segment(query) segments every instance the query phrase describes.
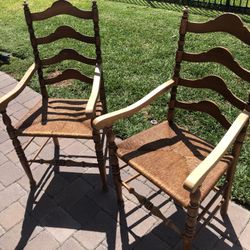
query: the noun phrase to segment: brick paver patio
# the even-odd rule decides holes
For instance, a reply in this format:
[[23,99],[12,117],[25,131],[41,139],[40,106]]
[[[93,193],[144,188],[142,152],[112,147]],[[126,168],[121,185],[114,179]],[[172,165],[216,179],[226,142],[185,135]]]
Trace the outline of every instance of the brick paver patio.
[[[119,211],[116,205],[116,200],[110,176],[108,177],[109,187],[109,192],[105,193],[101,191],[100,182],[92,141],[65,139],[59,139],[61,149],[60,158],[65,160],[60,162],[59,172],[54,170],[53,165],[49,163],[54,156],[54,147],[51,141],[40,154],[42,161],[32,164],[32,170],[39,187],[35,193],[30,193],[28,181],[18,161],[12,145],[7,135],[1,119],[0,124],[0,249],[4,250],[13,249],[99,249],[153,249],[180,249],[180,240],[176,234],[161,224],[160,220],[148,214],[145,209],[140,207],[134,197],[124,190],[125,206],[123,210]],[[194,249],[250,249],[250,212],[235,203],[230,203],[229,216],[224,222],[219,215],[207,227],[202,229],[194,244]],[[181,225],[184,213],[170,201],[167,196],[162,194],[154,195],[158,189],[141,177],[140,179],[132,182],[135,187],[139,187],[142,194],[152,197],[152,201],[161,207],[162,211]],[[39,100],[40,95],[27,87],[19,97],[10,103],[8,110],[14,122],[20,118],[31,106]],[[0,71],[0,97],[16,86],[17,81]],[[43,142],[44,138],[36,138],[26,150],[29,157],[36,153]],[[122,176],[129,176],[134,173],[126,167],[122,171]],[[22,143],[27,142],[23,138]]]

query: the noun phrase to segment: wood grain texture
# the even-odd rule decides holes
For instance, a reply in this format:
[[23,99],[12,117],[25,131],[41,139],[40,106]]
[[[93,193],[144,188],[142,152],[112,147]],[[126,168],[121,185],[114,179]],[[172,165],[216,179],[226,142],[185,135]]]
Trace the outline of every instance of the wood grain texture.
[[42,12],[32,13],[31,16],[33,21],[39,21],[47,19],[58,15],[65,14],[71,15],[80,18],[87,19],[91,19],[93,18],[93,14],[92,11],[84,11],[77,8],[67,1],[57,0],[59,1],[54,2],[51,7]]
[[87,43],[94,44],[95,42],[95,38],[93,37],[84,35],[76,31],[76,30],[69,26],[64,25],[57,28],[54,33],[52,33],[49,35],[45,37],[43,37],[37,38],[37,43],[40,44],[45,44],[50,43],[56,41],[60,39],[67,38],[73,38],[73,39]]
[[225,117],[221,112],[218,106],[214,103],[210,101],[202,101],[194,103],[194,102],[192,103],[176,101],[175,107],[185,109],[187,110],[194,111],[204,112],[208,114],[217,120],[225,129],[229,129],[229,128],[231,125]]
[[192,88],[204,88],[213,90],[219,93],[220,94],[228,101],[233,105],[242,111],[245,107],[246,105],[247,104],[237,97],[228,89],[226,84],[225,83],[221,78],[217,76],[211,75],[212,76],[208,76],[201,79],[193,80],[179,78],[179,85]]
[[226,13],[226,14],[221,15],[215,19],[209,21],[205,23],[196,23],[188,22],[187,29],[188,32],[198,33],[217,32],[226,32],[238,38],[245,43],[249,45],[250,45],[250,32],[247,28],[243,23],[239,16],[230,13]]
[[96,59],[90,58],[88,58],[79,54],[79,53],[72,49],[64,49],[60,51],[59,54],[56,55],[50,58],[45,59],[41,60],[41,62],[43,66],[48,65],[59,63],[65,60],[73,60],[87,64],[92,65],[96,65]]
[[120,119],[128,117],[134,114],[143,108],[151,103],[157,97],[169,90],[174,84],[174,80],[170,80],[162,84],[156,88],[148,94],[142,98],[142,99],[127,107],[101,116],[101,117],[96,118],[93,122],[94,127],[98,129],[101,129],[105,127],[109,127],[116,121]]
[[48,85],[56,83],[62,81],[70,79],[74,79],[82,81],[88,83],[93,83],[93,79],[80,73],[79,71],[72,69],[68,69],[64,71],[59,75],[53,78],[45,79],[45,84],[49,84]]
[[221,140],[216,146],[212,152],[201,162],[197,168],[193,170],[187,178],[184,183],[184,188],[191,192],[195,192],[200,185],[201,185],[203,181],[211,170],[215,167],[218,162],[228,149],[233,143],[244,127],[245,125],[248,121],[250,116],[250,112],[244,111],[236,118],[232,125]]
[[13,90],[12,90],[0,98],[0,111],[6,109],[7,106],[9,102],[19,95],[23,90],[26,86],[36,71],[36,67],[35,63],[33,63],[26,72],[23,77],[18,83]]
[[250,71],[247,70],[240,66],[238,62],[234,59],[233,55],[225,48],[221,47],[216,47],[206,52],[197,54],[190,53],[184,52],[183,55],[183,60],[193,62],[212,62],[219,63],[223,65],[232,71],[237,75],[243,79],[249,82],[250,82]]

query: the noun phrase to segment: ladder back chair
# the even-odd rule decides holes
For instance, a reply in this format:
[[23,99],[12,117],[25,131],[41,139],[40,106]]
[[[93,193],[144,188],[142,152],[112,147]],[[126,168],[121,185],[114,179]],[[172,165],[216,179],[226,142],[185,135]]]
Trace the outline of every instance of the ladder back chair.
[[[137,102],[123,109],[103,115],[95,119],[93,123],[97,129],[106,128],[108,137],[110,160],[114,183],[119,203],[123,204],[122,191],[122,186],[135,195],[139,202],[147,208],[154,215],[162,219],[164,223],[169,226],[183,238],[183,249],[191,249],[193,239],[197,232],[196,227],[198,222],[204,221],[205,226],[220,208],[222,216],[226,215],[234,176],[243,141],[246,134],[250,113],[250,100],[243,101],[234,95],[222,78],[212,75],[196,80],[185,79],[180,76],[181,61],[196,62],[210,62],[222,64],[244,80],[250,83],[250,72],[239,65],[228,50],[219,46],[202,53],[189,53],[184,50],[186,32],[197,33],[226,32],[241,40],[245,45],[250,45],[250,32],[243,24],[241,20],[237,15],[226,13],[213,20],[203,23],[196,23],[188,21],[188,9],[184,9],[179,32],[178,48],[176,55],[173,79],[162,84]],[[118,143],[115,142],[115,137],[112,131],[112,126],[117,120],[129,117],[148,105],[157,97],[169,91],[171,95],[168,105],[167,121],[163,122],[130,137]],[[227,131],[217,145],[213,145],[174,123],[174,113],[177,108],[193,111],[204,112],[212,116]],[[187,214],[183,229],[176,226],[169,218],[165,218],[159,208],[155,206],[145,197],[140,194],[128,183],[140,175],[144,176],[161,190],[168,194],[175,202],[183,207]],[[239,114],[232,124],[226,118],[215,103],[211,101],[184,102],[177,99],[178,95],[177,91],[179,86],[190,88],[208,89],[217,92],[231,105],[237,108]],[[118,158],[122,159],[128,166],[136,170],[139,173],[127,180],[121,180]],[[216,192],[208,203],[202,210],[201,204],[211,191]],[[203,216],[216,204],[215,208],[207,218]],[[225,180],[219,187],[215,186],[219,180]]]
[[[26,173],[29,179],[31,187],[37,185],[32,175],[29,162],[28,162],[18,136],[27,136],[32,137],[30,142],[36,137],[47,137],[52,138],[56,149],[59,153],[59,138],[93,139],[94,140],[99,170],[104,190],[107,189],[106,178],[106,174],[101,135],[97,130],[92,128],[92,122],[93,118],[101,114],[106,113],[106,105],[104,87],[104,82],[102,74],[102,61],[100,43],[98,7],[94,0],[92,4],[92,9],[88,11],[79,9],[73,6],[70,2],[63,0],[58,0],[53,3],[51,7],[41,12],[31,13],[28,4],[24,2],[24,11],[34,55],[34,62],[28,70],[15,88],[0,99],[0,109],[3,120],[22,166]],[[37,71],[42,98],[29,113],[24,116],[16,125],[12,125],[11,120],[6,111],[9,102],[19,95]],[[91,21],[93,26],[93,36],[89,36],[81,34],[71,27],[66,25],[60,26],[53,33],[43,37],[37,37],[33,27],[33,23],[42,21],[63,14],[81,19],[84,21]],[[92,84],[92,88],[89,99],[71,99],[49,98],[47,86],[69,79],[75,79],[87,84]],[[77,42],[90,44],[95,51],[95,58],[89,58],[82,55],[72,49],[62,49],[58,54],[48,58],[41,58],[39,52],[39,46],[49,44],[64,38],[73,39]],[[90,65],[93,69],[93,78],[87,76],[75,69],[67,69],[55,77],[44,78],[44,68],[54,64],[62,63],[65,60],[73,60],[78,63]],[[46,145],[44,144],[41,149]]]

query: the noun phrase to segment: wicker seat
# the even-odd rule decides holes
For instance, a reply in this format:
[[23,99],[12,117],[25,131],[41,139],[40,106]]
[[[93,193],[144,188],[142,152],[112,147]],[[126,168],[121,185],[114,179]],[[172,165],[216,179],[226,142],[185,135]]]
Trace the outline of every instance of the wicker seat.
[[[105,163],[103,153],[103,143],[100,132],[92,128],[92,120],[97,116],[106,113],[106,103],[104,89],[104,82],[102,74],[102,62],[100,45],[99,22],[97,4],[93,0],[92,10],[82,10],[75,7],[67,1],[58,0],[53,3],[51,7],[41,12],[31,13],[28,4],[24,2],[24,11],[34,55],[35,63],[28,70],[15,88],[0,99],[0,110],[9,135],[13,142],[16,152],[33,188],[36,184],[31,172],[30,167],[19,140],[17,136],[27,136],[32,137],[31,142],[35,136],[52,138],[55,145],[55,152],[59,152],[59,138],[63,137],[67,138],[86,139],[90,139],[94,140],[97,158],[103,189],[107,189]],[[40,102],[35,105],[16,125],[12,125],[11,120],[8,115],[8,106],[9,102],[19,95],[31,79],[35,72],[37,72],[42,97]],[[92,36],[83,35],[70,26],[64,25],[57,27],[53,33],[41,37],[37,37],[38,32],[34,31],[33,27],[38,27],[33,24],[59,15],[69,15],[89,22],[93,25]],[[92,85],[91,93],[88,99],[65,99],[61,98],[53,99],[49,97],[47,86],[62,82],[68,81],[77,80],[85,84]],[[93,58],[86,57],[71,48],[62,48],[57,55],[51,55],[47,56],[40,52],[41,48],[64,38],[73,39],[78,45],[84,43],[91,47],[94,55]],[[92,77],[85,75],[75,68],[86,69],[91,70],[92,66]],[[70,64],[62,63],[66,60],[71,60]],[[71,64],[73,68],[65,68]],[[47,71],[51,73],[45,73],[45,67]]]
[[[217,47],[201,53],[192,53],[184,51],[186,33],[228,32],[250,46],[250,32],[243,24],[239,17],[231,13],[224,14],[213,20],[203,23],[193,23],[188,20],[188,10],[185,9],[182,18],[173,78],[159,86],[139,101],[123,109],[97,117],[92,124],[98,129],[106,128],[108,137],[110,160],[118,202],[123,205],[122,186],[137,198],[141,205],[145,206],[154,215],[162,219],[164,224],[169,226],[183,238],[183,249],[192,249],[192,241],[196,234],[196,227],[198,222],[205,222],[201,225],[206,225],[219,209],[222,215],[226,216],[236,166],[246,133],[250,115],[250,99],[243,101],[234,95],[222,78],[212,75],[196,80],[185,79],[180,76],[181,61],[196,62],[207,62],[220,63],[244,80],[250,82],[250,72],[242,67],[234,59],[231,53],[225,48]],[[158,96],[170,91],[171,95],[168,105],[167,121],[161,123],[128,138],[117,144],[111,127],[117,120],[126,118],[136,113],[148,105]],[[168,218],[164,217],[160,209],[152,204],[150,200],[140,194],[140,190],[136,189],[129,183],[141,175],[153,183],[162,191],[166,192],[174,202],[182,206],[187,212],[186,220],[183,224],[184,230],[179,228]],[[179,109],[189,110],[182,113],[189,121],[193,119],[191,112],[199,112],[200,117],[204,113],[211,116],[227,131],[218,144],[214,145],[183,128],[174,118],[174,110]],[[239,114],[231,124],[214,101],[208,100],[195,101],[191,98],[187,102],[181,101],[178,95],[185,87],[192,91],[207,89],[221,95],[221,100],[225,100],[235,108],[239,110]],[[121,180],[118,158],[126,162],[128,166],[137,171],[135,175],[126,180]],[[220,186],[216,186],[219,180]]]
[[[49,136],[47,135],[58,137],[66,137],[89,138],[91,139],[93,135],[93,132],[91,124],[91,120],[87,117],[85,112],[88,99],[48,99],[48,106],[47,113],[46,124],[42,124],[42,101],[38,102],[31,111],[24,116],[15,126],[17,131],[19,135],[30,136]],[[97,101],[96,108],[96,117],[102,113],[102,103]]]
[[[173,124],[169,126],[168,122],[164,122],[149,129],[135,135],[117,144],[117,156],[147,178],[173,198],[174,196],[176,200],[182,206],[187,207],[190,201],[189,193],[183,186],[184,181],[188,176],[206,157],[214,148],[214,147],[203,140],[180,128]],[[232,156],[224,156],[215,167],[208,175],[205,179],[201,188],[201,202],[228,168],[233,158]]]

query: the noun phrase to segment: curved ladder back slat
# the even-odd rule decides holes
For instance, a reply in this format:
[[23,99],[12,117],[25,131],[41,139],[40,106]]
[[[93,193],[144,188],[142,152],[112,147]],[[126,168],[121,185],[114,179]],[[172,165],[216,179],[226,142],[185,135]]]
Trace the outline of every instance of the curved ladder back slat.
[[74,60],[91,65],[96,65],[96,59],[90,58],[85,57],[79,54],[79,53],[72,49],[64,49],[60,51],[59,54],[58,54],[53,57],[47,59],[43,59],[41,62],[44,67],[44,65],[48,65],[55,64],[61,62],[65,60]]
[[40,44],[45,44],[50,43],[56,41],[60,39],[67,38],[72,38],[86,43],[95,44],[95,38],[90,36],[83,35],[80,33],[76,31],[71,27],[64,25],[66,26],[61,26],[56,29],[55,32],[45,37],[37,38],[37,43]]
[[188,32],[198,33],[217,32],[226,32],[238,38],[245,43],[249,45],[250,45],[250,32],[238,16],[234,14],[226,13],[213,20],[211,20],[205,23],[196,23],[188,22],[187,29]]
[[227,131],[231,125],[229,122],[221,112],[218,106],[214,103],[210,101],[202,101],[195,103],[190,103],[180,102],[176,100],[175,106],[178,108],[187,109],[185,110],[195,111],[204,112],[215,118]]
[[45,80],[45,84],[51,85],[52,84],[62,81],[70,79],[74,79],[82,81],[88,83],[93,83],[93,79],[80,73],[79,71],[72,69],[68,69],[64,71],[61,74],[56,77],[48,79]]
[[208,76],[201,79],[195,80],[184,79],[180,78],[179,81],[179,85],[192,88],[205,88],[213,90],[219,93],[228,101],[233,105],[239,109],[243,111],[247,103],[245,103],[234,95],[227,87],[226,83],[220,77],[216,76]]
[[67,1],[57,0],[59,1],[54,2],[51,7],[42,12],[32,13],[31,16],[32,20],[35,21],[39,21],[47,19],[58,15],[65,14],[71,15],[77,17],[85,19],[93,19],[93,12],[91,11],[84,11],[77,8]]
[[240,66],[238,62],[236,62],[233,56],[226,48],[220,47],[216,47],[206,52],[200,53],[190,53],[184,52],[183,55],[182,59],[186,61],[195,62],[212,62],[219,63],[223,65],[232,71],[237,75],[243,79],[249,82],[250,82],[250,71],[249,71],[244,68]]

